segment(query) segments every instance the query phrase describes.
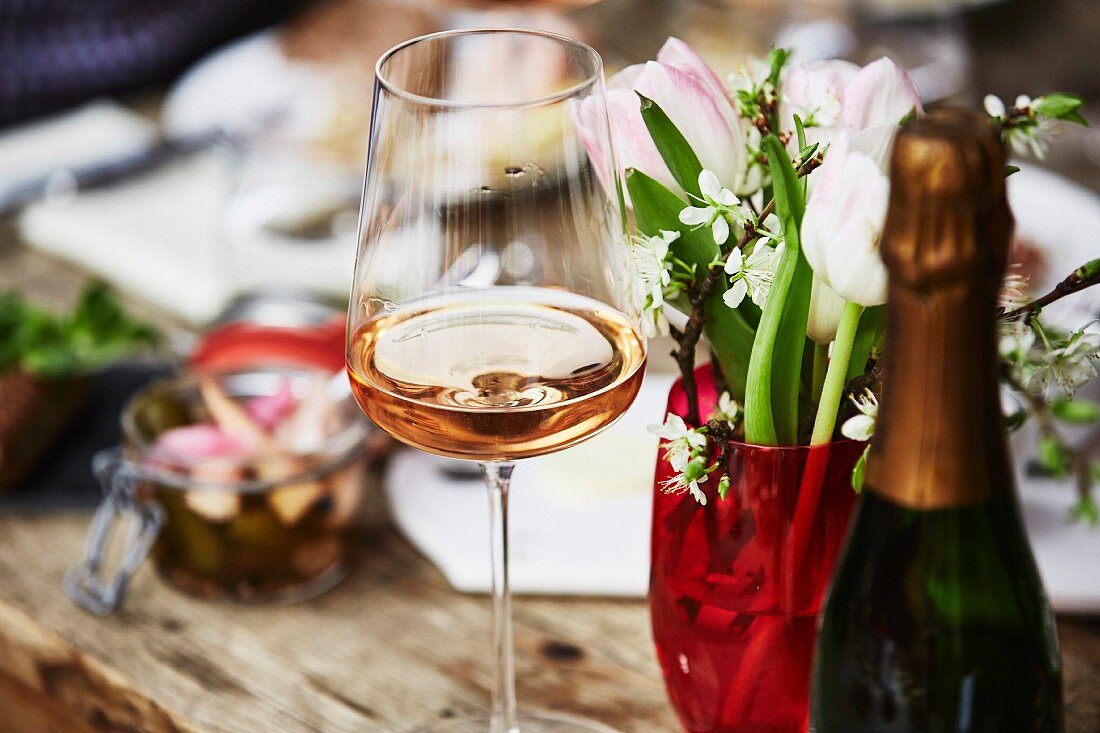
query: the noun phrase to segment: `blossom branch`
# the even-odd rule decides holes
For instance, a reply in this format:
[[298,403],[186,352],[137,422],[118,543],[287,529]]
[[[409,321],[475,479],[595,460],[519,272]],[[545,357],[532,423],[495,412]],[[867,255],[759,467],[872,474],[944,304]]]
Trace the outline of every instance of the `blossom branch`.
[[1028,403],[1031,413],[1035,416],[1041,435],[1058,446],[1059,452],[1063,455],[1074,478],[1079,501],[1085,502],[1090,498],[1092,487],[1092,475],[1088,450],[1078,450],[1069,446],[1055,426],[1050,406],[1042,395],[1032,393],[1012,374],[1010,369],[1004,368],[1002,372],[1002,377],[1006,384]]
[[[707,300],[713,292],[724,272],[720,265],[712,265],[703,279],[698,281],[687,293],[691,308],[688,321],[681,332],[674,334],[678,345],[671,353],[677,363],[682,378],[684,391],[687,398],[687,410],[685,418],[689,424],[698,425],[700,420],[697,390],[694,375],[695,351],[707,320],[705,309]],[[747,221],[743,235],[736,244],[721,249],[721,258],[727,256],[734,248],[742,249],[760,236],[757,224]],[[823,159],[818,153],[802,162],[796,171],[799,177],[809,174],[820,165]],[[757,219],[759,226],[774,212],[776,204],[773,197],[761,210]]]
[[1003,312],[999,317],[1003,320],[1010,321],[1022,317],[1029,323],[1043,308],[1065,297],[1100,283],[1100,259],[1090,261],[1080,267],[1059,283],[1049,292],[1033,301],[1017,308]]

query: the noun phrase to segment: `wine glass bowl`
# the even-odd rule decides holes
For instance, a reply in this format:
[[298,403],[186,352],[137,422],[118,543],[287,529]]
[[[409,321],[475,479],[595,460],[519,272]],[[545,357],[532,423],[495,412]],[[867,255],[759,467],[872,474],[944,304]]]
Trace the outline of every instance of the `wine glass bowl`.
[[589,47],[553,34],[519,31],[475,31],[437,34],[398,47],[379,62],[379,87],[363,202],[360,245],[349,325],[348,361],[354,390],[367,415],[398,438],[421,449],[457,458],[496,461],[543,454],[572,445],[608,425],[629,406],[640,384],[646,351],[622,285],[626,280],[621,216],[597,172],[572,126],[571,112],[586,96],[603,94],[599,59]]
[[[629,286],[622,201],[611,155],[590,158],[588,148],[610,151],[601,59],[588,45],[553,33],[521,30],[473,30],[438,33],[404,43],[380,58],[359,229],[359,247],[348,317],[347,364],[353,392],[362,409],[377,425],[405,443],[431,453],[479,462],[486,478],[493,521],[494,650],[497,657],[491,721],[449,723],[445,730],[539,733],[608,729],[571,719],[516,716],[507,569],[507,497],[513,460],[557,451],[580,442],[612,424],[632,403],[643,379],[646,351]],[[574,122],[583,116],[585,140]]]

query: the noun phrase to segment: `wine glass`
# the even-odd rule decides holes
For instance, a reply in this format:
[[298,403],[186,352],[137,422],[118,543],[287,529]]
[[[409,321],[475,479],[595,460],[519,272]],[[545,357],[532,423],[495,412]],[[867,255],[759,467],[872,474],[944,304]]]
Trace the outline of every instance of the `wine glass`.
[[555,452],[584,440],[612,424],[633,402],[643,377],[646,349],[631,302],[622,203],[612,159],[590,159],[574,121],[584,116],[586,142],[596,150],[610,151],[601,58],[590,46],[554,33],[520,30],[458,30],[413,39],[386,53],[377,64],[374,109],[360,221],[359,246],[348,323],[347,361],[355,398],[372,421],[401,441],[430,453],[479,463],[489,491],[491,513],[494,679],[490,720],[449,722],[430,730],[463,733],[538,733],[609,730],[593,722],[545,714],[517,716],[508,571],[507,516],[509,483],[515,460]]

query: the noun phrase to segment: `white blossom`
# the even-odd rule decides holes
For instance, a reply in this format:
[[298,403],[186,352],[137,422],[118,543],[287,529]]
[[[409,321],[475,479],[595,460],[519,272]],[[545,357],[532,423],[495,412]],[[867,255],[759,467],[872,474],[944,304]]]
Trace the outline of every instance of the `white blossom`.
[[747,294],[760,309],[765,306],[781,255],[781,249],[769,247],[758,241],[751,254],[746,258],[738,247],[734,247],[728,256],[724,268],[725,272],[731,276],[731,284],[723,296],[724,303],[731,308],[737,308]]
[[1006,139],[1013,152],[1019,155],[1025,155],[1029,153],[1040,160],[1045,158],[1050,136],[1053,132],[1054,126],[1051,121],[1044,119],[1039,119],[1034,126],[1018,127],[1012,127],[1004,131]]
[[735,425],[740,416],[741,410],[740,404],[734,400],[728,391],[724,391],[719,398],[718,404],[711,412],[710,419],[729,423],[731,425]]
[[782,225],[777,215],[773,213],[768,215],[761,223],[751,211],[747,216],[750,223],[753,225],[758,243],[768,244],[774,247],[778,247],[783,241],[781,233]]
[[998,298],[997,306],[1006,311],[1010,311],[1025,305],[1028,301],[1027,294],[1029,287],[1029,281],[1028,277],[1013,272],[1006,275],[1002,283]]
[[857,441],[867,441],[873,435],[877,418],[879,404],[876,397],[870,389],[866,389],[859,395],[850,397],[853,404],[860,413],[848,419],[841,427],[841,432],[844,436]]
[[[1009,321],[1005,321],[999,324],[999,341],[998,346],[1000,354],[1014,363],[1024,362],[1034,346],[1036,339],[1036,335],[1033,328],[1028,324],[1024,318],[1018,318]],[[1016,376],[1021,377],[1021,381],[1026,381],[1027,377],[1018,373]]]
[[707,443],[706,436],[688,427],[682,418],[672,413],[668,413],[664,425],[649,425],[647,431],[666,441],[665,448],[665,458],[676,472],[681,473],[685,471],[689,462],[695,453],[705,450]]
[[730,230],[726,215],[732,215],[739,219],[743,219],[743,215],[737,208],[741,201],[731,190],[722,187],[716,175],[712,171],[704,169],[700,174],[698,180],[702,206],[687,206],[679,214],[680,222],[690,226],[711,226],[714,241],[721,246],[729,239]]
[[[1017,96],[1010,110],[997,95],[987,94],[983,100],[984,109],[996,122],[1004,124],[1004,137],[1015,154],[1020,155],[1030,154],[1039,159],[1044,159],[1049,137],[1055,127],[1052,121],[1036,115],[1033,108],[1038,100],[1022,94]],[[1009,122],[1012,117],[1013,123],[1005,124]]]
[[677,494],[689,492],[694,499],[701,505],[707,505],[707,497],[700,487],[700,484],[705,483],[709,477],[704,473],[699,478],[688,479],[684,473],[679,472],[672,477],[661,482],[661,488],[664,493]]
[[1005,117],[1007,110],[1003,101],[998,96],[991,94],[987,94],[983,100],[983,105],[986,112],[990,117],[1001,119]]
[[648,337],[668,334],[668,321],[664,314],[664,292],[671,282],[670,264],[668,256],[670,244],[680,237],[679,232],[662,230],[657,236],[636,236],[632,238],[630,250],[631,284],[633,298],[635,306],[642,315],[642,325],[644,334]]
[[738,66],[735,71],[727,76],[727,81],[731,89],[735,92],[744,92],[750,94],[755,94],[770,76],[771,70],[767,60],[759,57],[750,56],[745,63]]
[[662,490],[667,493],[678,493],[689,492],[696,501],[703,505],[707,503],[706,495],[699,486],[707,481],[708,475],[716,466],[708,467],[705,453],[708,441],[702,432],[688,428],[683,419],[669,412],[663,425],[650,425],[647,430],[665,440],[665,458],[675,472],[673,476],[660,482]]
[[1065,345],[1048,351],[1041,356],[1041,364],[1030,373],[1026,386],[1031,393],[1038,394],[1054,385],[1067,393],[1071,393],[1097,376],[1097,368],[1095,363],[1100,357],[1100,333],[1087,332],[1083,329],[1070,335]]

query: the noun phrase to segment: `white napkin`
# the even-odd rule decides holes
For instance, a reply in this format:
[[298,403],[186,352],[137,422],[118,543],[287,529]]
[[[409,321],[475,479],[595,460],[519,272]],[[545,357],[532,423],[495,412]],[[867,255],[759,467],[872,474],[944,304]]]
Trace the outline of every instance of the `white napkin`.
[[230,181],[222,156],[212,151],[175,161],[144,175],[116,185],[88,190],[66,200],[40,202],[25,209],[18,222],[22,237],[31,247],[73,262],[120,288],[196,325],[214,318],[232,293],[214,228]]
[[[649,569],[649,542],[653,476],[658,440],[644,428],[662,421],[672,375],[648,373],[636,402],[617,424],[585,443],[552,455],[518,462],[510,493],[511,581],[515,593],[641,597],[647,592]],[[385,489],[398,527],[438,567],[457,590],[484,593],[490,586],[488,498],[480,476],[455,481],[442,471],[445,460],[407,449],[394,457],[385,476]]]

